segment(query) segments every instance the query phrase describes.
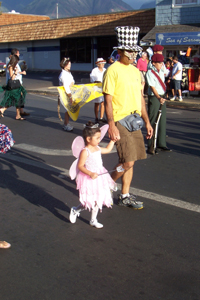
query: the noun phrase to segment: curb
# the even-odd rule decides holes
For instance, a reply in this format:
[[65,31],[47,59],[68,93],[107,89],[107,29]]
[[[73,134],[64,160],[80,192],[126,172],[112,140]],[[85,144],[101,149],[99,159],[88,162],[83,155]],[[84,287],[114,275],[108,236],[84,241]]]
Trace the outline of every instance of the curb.
[[[186,99],[182,99],[184,100],[182,102],[176,101],[166,101],[166,106],[169,108],[189,109],[191,109],[200,110],[200,99],[199,102],[195,102],[189,103],[190,99],[187,99],[187,103],[186,101],[185,103]],[[56,91],[39,90],[35,90],[27,89],[27,93],[39,94],[43,95],[47,95],[58,96],[58,92]],[[148,101],[148,100],[146,97],[145,99],[146,105]],[[191,101],[194,101],[192,98]]]
[[170,108],[188,109],[191,109],[200,110],[200,103],[194,103],[184,102],[184,99],[183,102],[171,103],[173,102],[166,102],[166,106]]
[[32,90],[26,89],[27,93],[31,93],[45,95],[43,94],[48,95],[54,95],[58,96],[58,92],[48,91],[42,90],[44,91],[40,90]]

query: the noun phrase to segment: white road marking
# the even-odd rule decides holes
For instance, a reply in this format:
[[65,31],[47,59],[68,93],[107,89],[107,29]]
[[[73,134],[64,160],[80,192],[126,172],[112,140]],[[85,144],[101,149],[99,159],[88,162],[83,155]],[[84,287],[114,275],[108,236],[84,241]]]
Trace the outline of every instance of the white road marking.
[[[35,161],[37,160],[32,160],[30,159],[17,156],[16,153],[15,153],[9,152],[11,153],[6,153],[5,159],[6,158],[7,158],[13,161],[20,162],[24,164],[26,164],[35,167],[47,170],[53,172],[58,173],[62,175],[69,176],[69,171],[63,168],[61,168],[48,164],[43,163],[45,162]],[[4,158],[3,155],[2,158]]]
[[[72,151],[70,150],[64,150],[54,149],[50,149],[39,147],[32,145],[30,145],[22,143],[20,144],[15,144],[14,147],[15,148],[19,149],[33,152],[45,155],[60,156],[73,156]],[[104,147],[108,144],[106,143],[100,143],[100,146]],[[110,152],[112,153],[116,152],[116,149],[114,147],[113,150]]]
[[32,145],[30,145],[22,143],[20,144],[15,144],[13,148],[19,149],[32,152],[41,154],[45,155],[60,156],[72,156],[72,151],[70,150],[64,150],[54,149],[50,149],[39,147]]
[[168,197],[154,193],[138,189],[130,187],[130,192],[138,196],[139,196],[152,200],[169,205],[192,211],[200,213],[200,205],[180,200],[174,198]]
[[[154,193],[139,189],[138,189],[131,187],[130,190],[133,194],[161,203],[168,205],[174,206],[179,208],[191,211],[200,213],[200,205],[195,204],[187,202],[173,198],[168,197]],[[43,163],[44,162],[35,161],[25,158],[19,157],[16,155],[12,155],[12,152],[8,152],[5,157],[5,159],[9,159],[10,160],[19,162],[39,168],[47,170],[51,172],[59,173],[58,177],[62,178],[66,176],[69,176],[69,170],[51,165]],[[118,184],[118,189],[121,190],[121,184]]]

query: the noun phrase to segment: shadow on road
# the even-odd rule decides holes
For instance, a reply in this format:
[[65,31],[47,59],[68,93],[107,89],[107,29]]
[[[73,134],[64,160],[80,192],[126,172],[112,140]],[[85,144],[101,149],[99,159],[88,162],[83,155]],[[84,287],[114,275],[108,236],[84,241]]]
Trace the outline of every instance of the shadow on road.
[[[32,204],[39,207],[43,207],[50,211],[53,215],[65,222],[69,222],[69,220],[61,214],[58,210],[65,212],[70,212],[70,208],[60,200],[51,195],[46,189],[31,182],[25,181],[20,179],[14,166],[22,168],[29,173],[34,174],[37,176],[42,176],[41,180],[45,179],[49,182],[49,186],[56,185],[56,187],[63,187],[66,191],[66,195],[69,191],[74,194],[78,193],[75,188],[68,185],[68,183],[71,183],[69,178],[61,179],[57,179],[59,170],[55,169],[52,166],[52,171],[46,170],[33,166],[27,164],[20,161],[9,162],[5,157],[0,157],[0,169],[4,176],[1,176],[0,183],[0,187],[6,189],[10,190],[14,195],[18,195],[22,197]],[[30,160],[39,162],[34,156],[30,155]],[[27,159],[27,155],[20,154],[20,151],[16,151],[21,155],[19,156]],[[40,158],[39,163],[44,164]],[[31,175],[30,178],[35,175]]]
[[170,127],[177,128],[179,125],[181,129],[183,126],[187,128],[188,129],[184,132],[173,129],[174,130],[167,130],[167,134],[172,138],[173,138],[180,141],[179,142],[175,144],[171,145],[169,144],[167,145],[173,149],[173,150],[177,152],[181,152],[183,154],[188,154],[198,156],[200,155],[200,146],[199,142],[200,138],[199,129],[199,123],[195,122],[185,119],[179,119],[177,120],[171,121],[173,120],[167,121],[170,126]]

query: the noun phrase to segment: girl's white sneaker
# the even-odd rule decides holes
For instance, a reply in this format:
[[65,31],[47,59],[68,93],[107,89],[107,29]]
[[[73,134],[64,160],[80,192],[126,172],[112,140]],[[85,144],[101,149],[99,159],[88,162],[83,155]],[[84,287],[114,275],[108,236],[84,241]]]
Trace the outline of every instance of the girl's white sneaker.
[[69,219],[71,223],[75,223],[77,218],[78,216],[79,218],[80,213],[76,211],[76,207],[72,207],[70,211]]
[[73,126],[72,126],[68,123],[67,125],[63,125],[63,127],[64,131],[68,131],[69,132],[73,130]]
[[98,229],[103,228],[103,224],[99,223],[97,220],[93,221],[95,220],[91,220],[90,223],[91,226],[98,228]]

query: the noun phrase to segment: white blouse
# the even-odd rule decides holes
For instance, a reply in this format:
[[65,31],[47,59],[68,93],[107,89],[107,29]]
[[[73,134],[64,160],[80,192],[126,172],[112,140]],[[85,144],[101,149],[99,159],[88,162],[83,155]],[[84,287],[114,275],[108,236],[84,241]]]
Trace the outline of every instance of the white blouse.
[[90,75],[90,79],[92,83],[93,82],[97,81],[101,82],[103,81],[103,77],[104,73],[106,70],[104,67],[102,73],[97,66],[96,68],[93,69]]
[[[17,74],[14,79],[17,80],[19,80],[21,84],[23,84],[22,79],[22,74],[19,74],[20,71],[21,73],[21,69],[19,65],[20,64],[17,64],[14,71],[15,73],[16,74]],[[10,66],[8,62],[6,72],[6,85],[8,81],[10,79],[11,79],[9,70]]]
[[70,86],[70,85],[75,83],[74,79],[71,73],[72,72],[67,71],[63,69],[59,76],[59,84],[60,86],[64,86],[66,93],[69,94],[71,93]]
[[16,74],[17,74],[15,78],[15,79],[20,81],[21,85],[22,83],[22,74],[19,74],[20,71],[21,73],[21,69],[18,63],[16,66],[16,69],[17,67]]

